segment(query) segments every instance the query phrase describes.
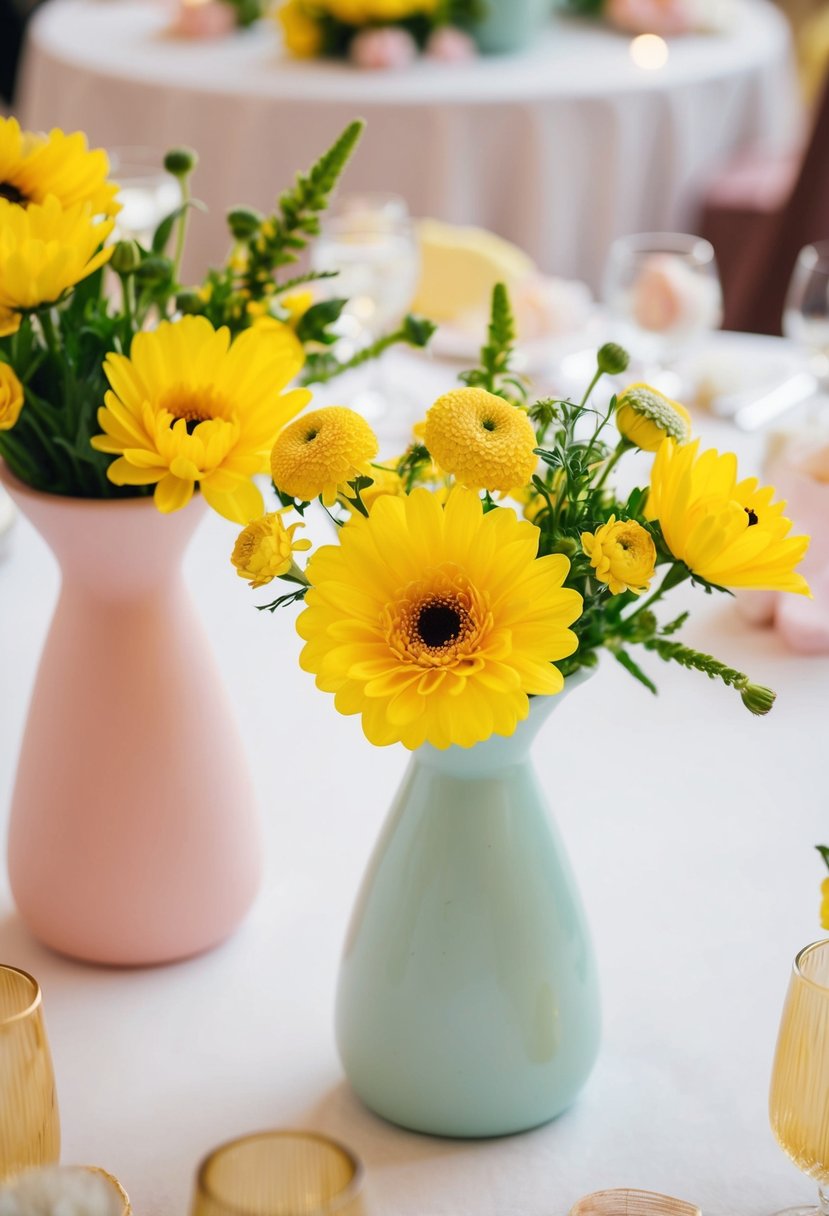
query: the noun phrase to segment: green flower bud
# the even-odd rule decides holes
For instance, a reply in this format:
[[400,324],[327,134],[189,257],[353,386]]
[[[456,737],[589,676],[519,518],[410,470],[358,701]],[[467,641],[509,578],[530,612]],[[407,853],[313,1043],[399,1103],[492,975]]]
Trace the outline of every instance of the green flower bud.
[[227,214],[227,222],[232,235],[236,240],[245,241],[249,240],[257,234],[264,220],[263,214],[254,209],[240,206],[232,209]]
[[602,373],[610,375],[619,375],[627,369],[630,357],[627,351],[619,345],[614,343],[606,343],[598,350],[597,359],[598,368]]
[[753,715],[763,716],[771,710],[776,699],[776,693],[765,687],[748,683],[741,690],[741,698],[744,704]]
[[185,147],[178,147],[168,151],[164,159],[164,167],[167,172],[179,179],[187,176],[194,171],[198,164],[198,153],[192,149]]
[[572,559],[577,553],[581,552],[581,547],[574,539],[567,537],[561,537],[552,547],[551,552],[559,553],[563,554]]
[[116,243],[110,262],[112,269],[120,276],[125,276],[135,273],[141,262],[141,250],[134,240],[124,240]]
[[173,270],[173,263],[169,258],[155,255],[145,259],[138,268],[136,272],[136,280],[142,286],[155,286],[168,281],[172,278]]
[[197,290],[185,290],[177,294],[176,301],[176,305],[179,311],[185,314],[201,314],[204,310],[204,302]]

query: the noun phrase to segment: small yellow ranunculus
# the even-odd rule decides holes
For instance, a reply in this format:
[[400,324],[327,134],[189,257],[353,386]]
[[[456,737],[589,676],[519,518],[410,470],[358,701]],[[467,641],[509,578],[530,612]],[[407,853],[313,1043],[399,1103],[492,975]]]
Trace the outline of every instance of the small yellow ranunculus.
[[22,384],[9,364],[0,361],[0,431],[9,430],[15,426],[19,417],[24,401],[24,392]]
[[821,887],[822,899],[820,912],[821,922],[821,927],[826,930],[829,930],[829,877],[823,880]]
[[622,436],[641,450],[655,452],[665,438],[670,438],[681,445],[690,439],[692,421],[684,407],[647,384],[635,382],[621,393],[617,401],[616,424]]
[[319,22],[309,16],[300,0],[287,0],[275,13],[281,27],[284,46],[296,58],[312,58],[319,54],[322,47],[322,31]]
[[581,536],[583,550],[589,558],[599,580],[607,585],[613,595],[629,591],[637,595],[647,590],[654,573],[657,554],[653,539],[647,530],[634,520],[618,520],[612,515],[609,520],[594,533],[584,532]]
[[280,510],[265,515],[247,525],[239,534],[232,553],[231,560],[239,576],[249,581],[253,589],[263,586],[290,570],[295,552],[306,551],[312,547],[308,539],[294,540],[294,532],[303,525],[299,522],[286,526]]

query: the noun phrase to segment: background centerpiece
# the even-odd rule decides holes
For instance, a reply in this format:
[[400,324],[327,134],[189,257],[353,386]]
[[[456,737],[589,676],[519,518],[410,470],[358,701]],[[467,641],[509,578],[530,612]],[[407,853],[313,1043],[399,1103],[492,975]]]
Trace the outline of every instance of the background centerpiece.
[[[657,605],[684,581],[709,591],[755,586],[809,594],[797,567],[809,540],[794,535],[773,490],[739,477],[735,456],[700,450],[685,409],[648,385],[634,384],[599,407],[595,389],[602,375],[623,373],[628,355],[614,344],[600,349],[595,376],[581,401],[526,401],[523,383],[509,370],[514,334],[507,293],[498,287],[480,365],[431,405],[410,449],[396,459],[379,461],[377,440],[363,419],[339,407],[303,413],[276,439],[270,465],[280,506],[243,529],[232,555],[237,572],[258,588],[278,578],[290,586],[264,609],[304,602],[296,626],[304,642],[300,662],[342,714],[359,715],[368,740],[379,746],[400,742],[415,754],[364,880],[347,939],[340,980],[337,1018],[340,1055],[356,1092],[381,1115],[421,1132],[480,1137],[520,1130],[551,1119],[570,1103],[590,1072],[599,1044],[598,986],[590,939],[575,882],[527,756],[533,737],[555,705],[594,669],[603,648],[650,690],[657,691],[639,656],[650,653],[735,688],[751,713],[766,714],[775,694],[677,637],[688,613],[661,621]],[[615,466],[635,449],[656,453],[649,484],[622,495],[613,487]],[[311,551],[298,526],[315,499],[337,526],[336,542]]]
[[[63,575],[61,595],[42,660],[23,744],[10,820],[9,869],[16,902],[30,928],[45,942],[68,954],[101,962],[147,964],[195,953],[228,935],[257,891],[261,862],[258,822],[241,742],[204,635],[179,573],[183,551],[206,505],[240,524],[262,511],[264,500],[253,478],[265,470],[275,436],[311,399],[298,378],[328,379],[343,369],[327,350],[344,300],[313,301],[305,285],[326,271],[297,275],[290,268],[319,226],[318,219],[360,135],[361,123],[352,123],[326,153],[282,195],[270,216],[240,206],[227,216],[232,245],[226,261],[193,288],[180,284],[179,272],[191,210],[189,181],[197,156],[184,148],[167,154],[166,166],[181,182],[183,203],[156,228],[150,244],[111,241],[118,196],[104,151],[89,151],[83,134],[25,134],[14,119],[0,121],[0,474],[12,495],[56,553]],[[407,317],[400,329],[354,356],[358,363],[397,340],[423,344],[432,332],[429,324]]]

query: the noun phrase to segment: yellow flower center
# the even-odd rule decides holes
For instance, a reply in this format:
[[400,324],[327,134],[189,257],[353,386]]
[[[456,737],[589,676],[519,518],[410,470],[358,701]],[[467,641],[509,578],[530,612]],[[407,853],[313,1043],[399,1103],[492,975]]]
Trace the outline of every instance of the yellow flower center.
[[4,198],[14,204],[25,206],[31,200],[11,182],[5,181],[0,183],[0,198]]
[[172,387],[163,395],[159,406],[171,416],[169,425],[171,429],[179,420],[184,420],[188,435],[192,435],[200,423],[218,418],[229,419],[232,415],[232,409],[227,401],[223,398],[211,387],[196,387],[179,384]]
[[490,620],[487,604],[456,567],[445,566],[422,580],[406,586],[385,610],[382,626],[389,646],[401,661],[423,667],[454,667],[464,663],[473,663]]

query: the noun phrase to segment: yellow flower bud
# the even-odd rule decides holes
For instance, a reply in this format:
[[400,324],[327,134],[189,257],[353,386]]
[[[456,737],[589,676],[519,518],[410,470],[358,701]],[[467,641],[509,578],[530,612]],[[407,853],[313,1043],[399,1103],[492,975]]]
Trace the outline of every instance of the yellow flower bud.
[[616,417],[617,426],[622,436],[642,450],[655,452],[666,437],[680,444],[687,442],[690,438],[692,421],[684,407],[645,383],[636,383],[631,385],[618,397]]
[[24,393],[22,384],[9,364],[0,361],[0,431],[12,429],[17,422],[24,402]]
[[612,515],[606,524],[593,533],[585,532],[581,536],[583,550],[590,559],[597,578],[608,586],[613,595],[629,591],[637,595],[647,590],[654,573],[657,554],[653,540],[649,532],[634,520],[618,520]]
[[303,525],[298,522],[286,527],[280,511],[267,514],[247,525],[238,536],[232,553],[231,560],[239,576],[249,581],[253,589],[263,586],[290,570],[295,552],[305,551],[311,548],[311,543],[308,539],[294,540],[294,532]]

